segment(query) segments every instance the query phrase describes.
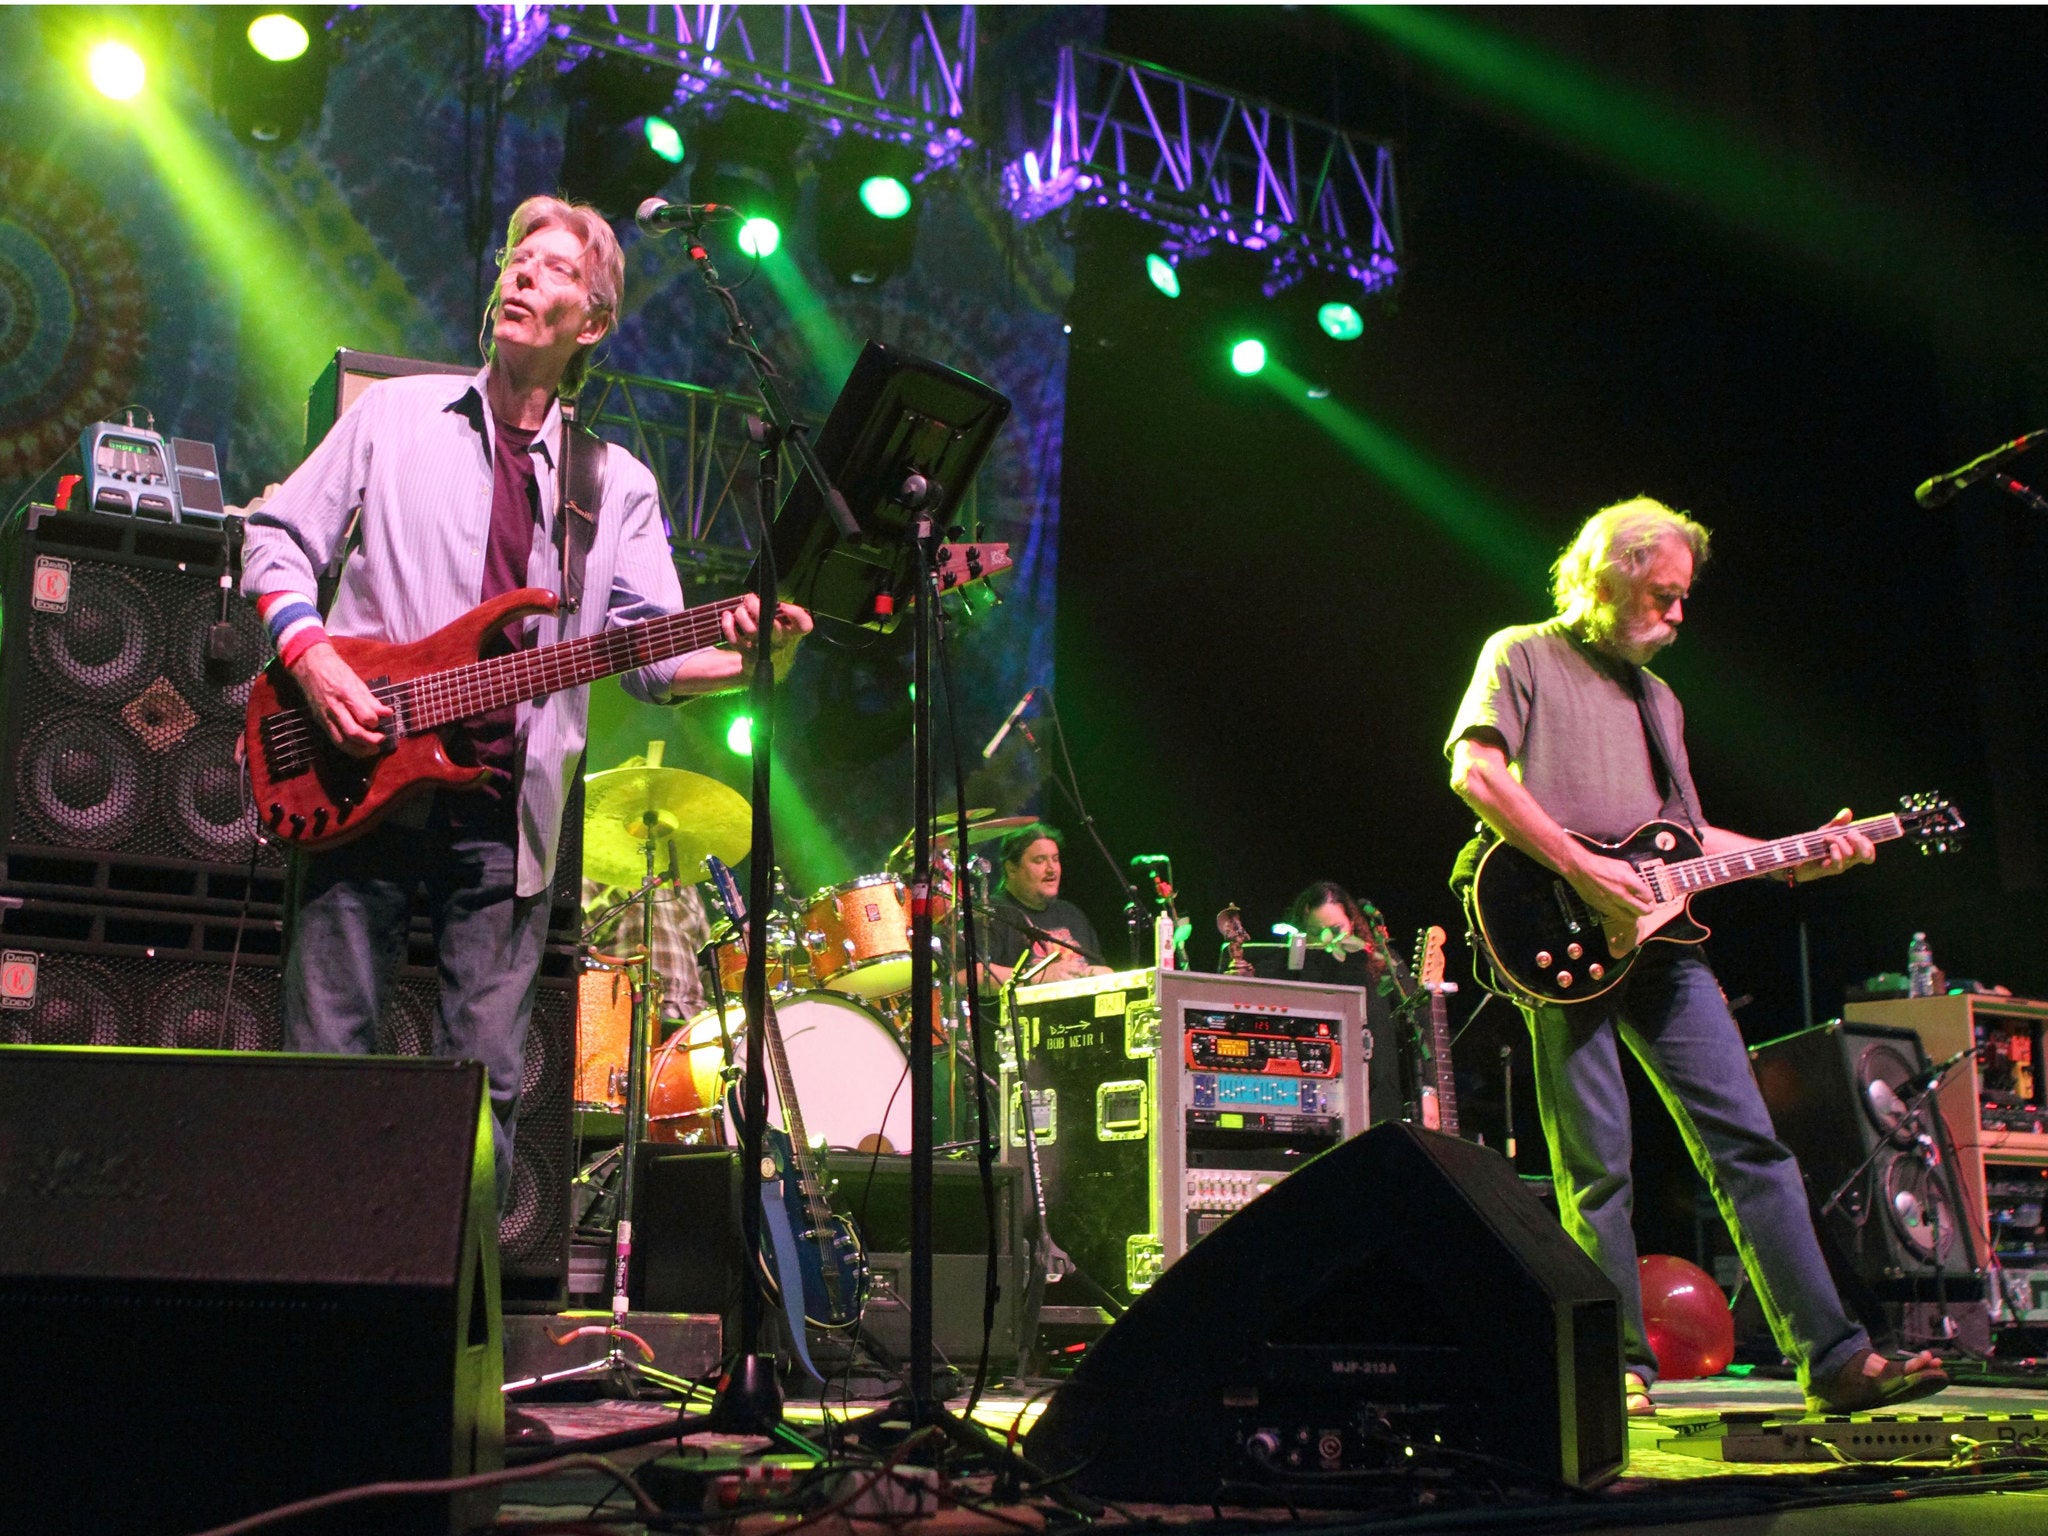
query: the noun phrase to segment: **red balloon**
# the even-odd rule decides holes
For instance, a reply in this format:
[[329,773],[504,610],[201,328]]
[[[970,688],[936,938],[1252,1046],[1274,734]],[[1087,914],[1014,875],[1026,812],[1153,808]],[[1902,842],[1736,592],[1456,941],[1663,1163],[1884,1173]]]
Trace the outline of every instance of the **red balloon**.
[[1726,1296],[1711,1276],[1690,1262],[1670,1255],[1646,1255],[1639,1258],[1639,1274],[1648,1340],[1663,1380],[1679,1380],[1718,1375],[1727,1367],[1734,1353],[1734,1327]]

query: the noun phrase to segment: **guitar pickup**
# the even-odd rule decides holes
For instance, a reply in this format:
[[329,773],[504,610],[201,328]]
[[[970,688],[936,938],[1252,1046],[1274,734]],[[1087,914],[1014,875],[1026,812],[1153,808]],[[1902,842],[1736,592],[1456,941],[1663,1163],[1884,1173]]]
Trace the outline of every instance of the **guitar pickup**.
[[1571,933],[1580,933],[1583,928],[1575,895],[1565,881],[1553,881],[1553,893],[1562,919]]

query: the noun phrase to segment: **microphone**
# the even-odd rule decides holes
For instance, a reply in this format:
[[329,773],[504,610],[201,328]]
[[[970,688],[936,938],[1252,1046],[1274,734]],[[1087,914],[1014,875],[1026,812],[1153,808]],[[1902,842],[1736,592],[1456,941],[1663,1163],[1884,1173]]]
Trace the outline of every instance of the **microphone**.
[[1016,725],[1038,690],[1035,685],[1026,691],[1000,725],[981,754],[985,760],[991,759],[1009,733]]
[[739,210],[728,204],[712,203],[672,203],[657,196],[650,196],[639,205],[635,215],[635,222],[643,234],[659,237],[675,227],[694,226],[707,221],[739,219],[743,216]]
[[2048,435],[2048,431],[2034,431],[1997,447],[1953,471],[1925,480],[1914,492],[1914,500],[1924,509],[1933,509],[1946,503],[1960,492],[2001,469],[2004,465],[2028,451],[2037,441]]
[[1977,1048],[1972,1044],[1960,1049],[1947,1059],[1907,1078],[1899,1086],[1900,1094],[1908,1097],[1926,1090],[1938,1082],[1954,1067],[1973,1054]]

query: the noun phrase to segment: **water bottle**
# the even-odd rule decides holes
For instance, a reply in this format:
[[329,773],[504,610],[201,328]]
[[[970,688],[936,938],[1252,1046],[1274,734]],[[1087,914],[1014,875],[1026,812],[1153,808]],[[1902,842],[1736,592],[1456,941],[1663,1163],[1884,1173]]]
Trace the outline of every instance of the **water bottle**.
[[1934,964],[1929,943],[1925,932],[1915,932],[1910,939],[1907,959],[1908,997],[1931,997],[1935,993]]

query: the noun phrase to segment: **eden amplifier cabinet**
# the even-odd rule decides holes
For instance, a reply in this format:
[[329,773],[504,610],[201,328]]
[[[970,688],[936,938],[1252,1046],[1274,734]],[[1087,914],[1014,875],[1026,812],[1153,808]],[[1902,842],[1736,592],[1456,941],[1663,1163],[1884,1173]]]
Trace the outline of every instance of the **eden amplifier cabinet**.
[[[1370,1038],[1364,993],[1355,989],[1148,968],[1017,989],[1003,1023],[1005,1065],[1003,1157],[1026,1168],[1026,1201],[1034,1152],[1050,1237],[1091,1284],[1125,1306],[1208,1232],[1309,1159],[1365,1129]],[[1030,1146],[1023,1114],[1030,1105]],[[1022,1230],[1036,1230],[1027,1211]]]

